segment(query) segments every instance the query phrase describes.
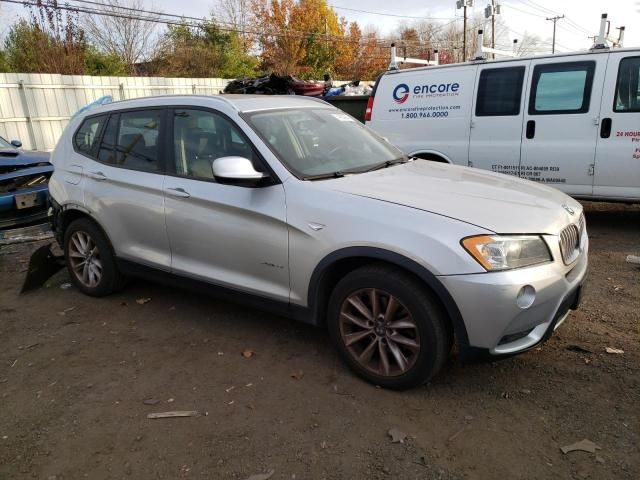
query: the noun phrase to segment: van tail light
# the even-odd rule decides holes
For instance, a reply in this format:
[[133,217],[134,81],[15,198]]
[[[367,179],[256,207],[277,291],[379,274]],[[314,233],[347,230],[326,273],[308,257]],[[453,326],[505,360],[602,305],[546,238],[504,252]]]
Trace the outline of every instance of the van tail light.
[[374,101],[374,97],[373,95],[369,97],[366,108],[364,118],[365,122],[367,121],[371,121],[372,117],[372,112]]

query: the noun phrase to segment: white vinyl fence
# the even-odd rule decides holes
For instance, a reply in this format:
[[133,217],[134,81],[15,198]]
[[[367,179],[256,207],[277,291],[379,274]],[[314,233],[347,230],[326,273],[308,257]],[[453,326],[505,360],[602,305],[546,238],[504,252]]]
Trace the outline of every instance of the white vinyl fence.
[[106,77],[47,74],[0,74],[0,136],[8,140],[20,139],[25,150],[52,150],[70,117],[84,106],[105,95],[113,96],[114,101],[149,96],[176,94],[219,94],[230,80],[215,78],[173,78],[151,77]]

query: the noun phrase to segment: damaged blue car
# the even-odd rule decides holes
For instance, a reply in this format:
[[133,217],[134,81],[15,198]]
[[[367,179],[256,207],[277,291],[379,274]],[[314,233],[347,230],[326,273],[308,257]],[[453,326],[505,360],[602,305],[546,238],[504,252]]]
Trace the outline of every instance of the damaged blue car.
[[46,220],[48,204],[48,183],[54,167],[49,161],[49,153],[43,152],[26,152],[20,149],[21,142],[14,140],[10,142],[0,137],[0,229],[4,229],[35,224]]

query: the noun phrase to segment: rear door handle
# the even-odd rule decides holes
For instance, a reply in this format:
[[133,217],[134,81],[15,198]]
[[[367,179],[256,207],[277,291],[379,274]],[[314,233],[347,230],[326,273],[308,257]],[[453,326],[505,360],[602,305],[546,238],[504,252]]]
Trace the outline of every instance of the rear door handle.
[[612,119],[610,118],[603,118],[601,122],[600,134],[601,138],[609,138],[611,134],[612,123]]
[[535,136],[535,129],[536,125],[534,120],[529,120],[526,125],[526,138],[529,139],[533,139]]
[[107,179],[106,175],[99,171],[95,172],[90,172],[87,172],[87,176],[97,181],[103,181]]
[[180,187],[171,187],[173,188],[168,188],[166,189],[166,193],[175,197],[185,198],[189,198],[190,194],[182,188]]

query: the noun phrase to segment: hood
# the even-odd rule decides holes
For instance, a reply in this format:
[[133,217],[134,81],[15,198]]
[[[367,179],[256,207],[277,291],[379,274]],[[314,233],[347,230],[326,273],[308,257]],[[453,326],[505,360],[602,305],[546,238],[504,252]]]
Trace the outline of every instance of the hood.
[[[346,193],[406,206],[457,219],[497,233],[522,233],[557,234],[569,223],[576,222],[583,208],[579,203],[558,190],[514,177],[466,167],[455,166],[423,160],[418,160],[367,173],[353,175],[323,182],[326,187]],[[572,216],[563,205],[574,211]]]
[[27,152],[16,149],[8,148],[2,148],[0,151],[0,172],[11,170],[18,168],[33,166],[44,163],[49,163],[50,154],[45,152]]

